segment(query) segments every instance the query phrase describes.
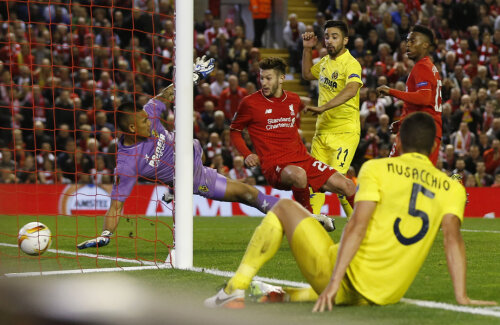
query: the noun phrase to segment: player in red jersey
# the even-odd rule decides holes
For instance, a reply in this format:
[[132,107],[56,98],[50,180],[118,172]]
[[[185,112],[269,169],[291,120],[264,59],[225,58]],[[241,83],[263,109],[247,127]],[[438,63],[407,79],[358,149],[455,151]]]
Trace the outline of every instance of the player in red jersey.
[[[299,135],[296,119],[301,107],[301,101],[297,94],[281,89],[285,76],[286,64],[281,58],[267,58],[260,61],[260,78],[262,89],[246,97],[241,101],[237,112],[231,124],[231,138],[234,145],[245,158],[246,165],[250,167],[261,165],[263,173],[270,185],[278,189],[293,190],[295,199],[311,212],[309,186],[315,191],[328,191],[349,196],[354,194],[355,188],[353,182],[331,167],[309,155]],[[242,132],[246,127],[256,151],[256,155],[248,149],[242,136]]]
[[[427,112],[433,117],[436,124],[436,144],[429,158],[436,165],[439,153],[442,133],[442,121],[441,117],[442,107],[441,86],[442,88],[441,78],[437,69],[430,59],[429,54],[434,44],[434,35],[432,31],[426,27],[419,25],[414,26],[407,39],[407,53],[408,57],[416,62],[406,82],[406,92],[401,91],[384,86],[377,87],[377,91],[382,95],[389,95],[395,97],[404,101],[403,112],[400,120],[392,124],[392,128],[393,132],[397,133],[401,122],[406,116],[413,112],[420,111]],[[390,156],[399,156],[398,149],[394,144]]]

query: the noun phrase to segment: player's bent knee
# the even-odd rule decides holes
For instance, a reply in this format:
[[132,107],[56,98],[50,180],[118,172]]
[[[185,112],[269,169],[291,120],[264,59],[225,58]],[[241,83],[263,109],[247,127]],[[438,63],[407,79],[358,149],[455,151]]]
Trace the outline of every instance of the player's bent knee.
[[282,179],[282,180],[291,185],[300,188],[305,188],[307,185],[307,175],[304,169],[298,166],[289,165],[283,170]]

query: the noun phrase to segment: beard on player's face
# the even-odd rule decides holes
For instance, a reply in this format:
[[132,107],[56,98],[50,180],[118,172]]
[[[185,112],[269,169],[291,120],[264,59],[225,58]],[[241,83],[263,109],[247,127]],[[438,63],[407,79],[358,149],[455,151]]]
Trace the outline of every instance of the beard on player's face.
[[342,43],[337,46],[336,46],[332,44],[327,44],[326,49],[327,47],[327,53],[329,54],[330,58],[335,58],[344,48],[344,47],[343,43]]

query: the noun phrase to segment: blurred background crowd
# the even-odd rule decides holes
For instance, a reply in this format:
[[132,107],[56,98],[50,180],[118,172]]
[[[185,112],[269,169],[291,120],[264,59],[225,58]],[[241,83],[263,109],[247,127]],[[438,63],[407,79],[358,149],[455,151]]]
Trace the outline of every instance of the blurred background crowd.
[[[112,184],[118,133],[114,120],[114,110],[124,101],[135,101],[140,108],[156,93],[171,82],[173,74],[174,34],[174,8],[171,0],[118,0],[112,1],[102,0],[73,2],[2,2],[0,9],[0,183],[55,183]],[[449,0],[395,1],[389,0],[341,1],[317,0],[316,21],[310,25],[301,22],[300,13],[289,15],[281,36],[283,45],[288,49],[289,72],[287,79],[300,79],[302,48],[301,33],[314,30],[320,41],[312,53],[316,61],[326,54],[322,41],[322,25],[328,19],[345,19],[349,26],[349,51],[362,65],[363,87],[360,92],[361,140],[349,174],[353,179],[365,160],[388,156],[395,139],[388,128],[401,114],[402,102],[390,97],[378,97],[374,88],[383,84],[405,91],[405,82],[414,63],[406,57],[406,36],[414,24],[430,26],[438,38],[432,58],[441,75],[443,135],[439,168],[448,173],[460,173],[467,187],[500,186],[500,67],[499,58],[500,36],[500,0],[462,1]],[[262,55],[262,36],[270,13],[253,12],[254,38],[249,40],[246,26],[236,10],[218,10],[217,1],[210,1],[210,6],[194,24],[194,55],[216,59],[216,68],[209,78],[194,88],[194,135],[204,148],[207,165],[229,177],[253,184],[266,184],[259,168],[246,169],[243,159],[230,143],[229,126],[241,99],[259,89],[258,63]],[[316,102],[318,94],[317,83],[300,80],[310,93],[305,102]],[[163,117],[168,130],[173,131],[174,112],[169,108]],[[248,146],[253,148],[249,137],[245,135]]]

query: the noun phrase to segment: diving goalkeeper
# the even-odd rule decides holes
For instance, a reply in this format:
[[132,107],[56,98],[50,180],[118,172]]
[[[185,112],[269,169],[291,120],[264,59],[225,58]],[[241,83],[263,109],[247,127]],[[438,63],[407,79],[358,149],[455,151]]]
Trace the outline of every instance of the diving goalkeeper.
[[[165,104],[174,100],[174,89],[171,84],[147,103],[143,109],[137,109],[134,103],[124,103],[116,111],[117,124],[124,135],[118,140],[117,161],[115,172],[115,179],[111,195],[111,205],[104,218],[103,231],[99,237],[82,242],[77,247],[81,249],[106,246],[117,227],[123,212],[124,204],[139,177],[158,180],[169,185],[173,185],[174,173],[174,135],[166,130],[160,122],[160,116],[166,108]],[[194,146],[193,193],[208,198],[223,201],[240,202],[254,207],[266,214],[279,199],[277,197],[265,195],[252,186],[229,179],[217,173],[215,169],[203,166],[202,159],[203,150],[199,142],[195,139]],[[192,81],[196,84],[214,69],[213,59],[207,60],[198,58],[195,65]]]

